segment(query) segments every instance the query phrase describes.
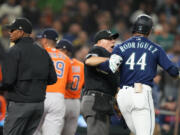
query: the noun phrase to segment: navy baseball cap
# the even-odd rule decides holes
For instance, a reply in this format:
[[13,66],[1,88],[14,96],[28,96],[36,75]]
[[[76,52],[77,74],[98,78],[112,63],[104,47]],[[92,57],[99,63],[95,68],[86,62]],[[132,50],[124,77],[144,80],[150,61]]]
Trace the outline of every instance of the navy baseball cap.
[[72,53],[73,49],[73,45],[72,44],[69,40],[63,39],[59,41],[56,46],[57,49],[66,49],[67,51]]
[[119,36],[119,34],[117,33],[112,34],[110,30],[104,30],[97,32],[95,35],[94,40],[96,44],[99,40],[104,39],[117,39]]
[[19,18],[15,19],[11,24],[4,26],[8,29],[13,30],[22,30],[26,33],[31,34],[32,30],[32,25],[30,21],[26,18]]
[[59,40],[58,39],[58,34],[56,30],[52,28],[48,28],[46,29],[42,32],[38,34],[37,34],[36,38],[45,38],[55,41]]

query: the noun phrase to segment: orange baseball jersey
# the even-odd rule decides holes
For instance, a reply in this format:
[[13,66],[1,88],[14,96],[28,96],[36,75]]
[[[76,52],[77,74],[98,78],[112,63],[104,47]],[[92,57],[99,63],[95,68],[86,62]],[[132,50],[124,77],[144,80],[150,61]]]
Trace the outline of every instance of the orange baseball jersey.
[[50,47],[46,48],[47,51],[52,59],[52,61],[53,61],[57,76],[57,81],[56,83],[52,85],[48,85],[46,91],[47,92],[58,92],[64,94],[65,94],[66,86],[66,85],[68,82],[72,82],[71,78],[68,77],[68,74],[71,74],[71,68],[70,70],[71,65],[71,61],[70,58],[65,55],[65,54],[58,50],[54,48],[48,48]]
[[4,120],[6,112],[6,101],[4,97],[5,96],[0,95],[0,121],[3,120]]
[[84,64],[81,62],[75,59],[72,59],[71,68],[72,72],[71,70],[71,75],[68,76],[70,77],[69,80],[73,80],[73,85],[72,83],[71,89],[66,90],[65,94],[65,98],[73,98],[75,99],[80,98],[81,90],[84,84]]

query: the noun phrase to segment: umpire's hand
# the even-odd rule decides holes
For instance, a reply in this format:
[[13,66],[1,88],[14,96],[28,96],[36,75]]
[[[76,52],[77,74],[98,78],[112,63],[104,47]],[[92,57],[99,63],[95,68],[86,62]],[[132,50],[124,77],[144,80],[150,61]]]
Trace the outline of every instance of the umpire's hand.
[[115,96],[116,101],[115,99],[114,108],[115,112],[117,115],[118,119],[120,119],[122,115],[118,106],[117,101],[117,93]]

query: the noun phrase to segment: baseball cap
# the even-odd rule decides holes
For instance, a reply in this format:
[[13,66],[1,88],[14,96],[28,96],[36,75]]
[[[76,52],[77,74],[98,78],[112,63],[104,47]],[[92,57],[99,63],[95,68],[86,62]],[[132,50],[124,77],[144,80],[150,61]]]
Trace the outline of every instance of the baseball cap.
[[72,53],[73,49],[73,45],[72,44],[69,40],[63,39],[59,41],[56,46],[57,49],[66,49],[67,51]]
[[45,38],[56,41],[58,40],[58,34],[56,30],[52,28],[48,28],[46,29],[40,33],[36,35],[36,38]]
[[97,42],[98,41],[102,39],[117,39],[119,36],[119,34],[117,33],[112,34],[110,30],[104,30],[97,32],[95,35],[94,40],[96,44]]
[[32,30],[32,25],[30,21],[26,18],[19,18],[15,19],[11,24],[4,26],[8,29],[13,30],[22,30],[26,33],[31,34]]

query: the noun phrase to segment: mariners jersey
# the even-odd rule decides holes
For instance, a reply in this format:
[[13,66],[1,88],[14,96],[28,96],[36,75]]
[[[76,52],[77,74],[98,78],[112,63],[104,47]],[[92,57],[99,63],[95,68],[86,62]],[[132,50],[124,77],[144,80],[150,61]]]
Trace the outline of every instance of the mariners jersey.
[[68,58],[65,54],[54,48],[46,48],[47,51],[52,59],[52,61],[53,61],[57,76],[57,81],[56,83],[52,85],[48,85],[46,91],[47,92],[58,92],[64,94],[65,94],[66,86],[67,82],[71,82],[73,80],[67,80],[69,79],[68,77],[68,73],[69,75],[71,71],[70,69],[71,63],[69,57]]
[[81,92],[81,90],[84,84],[84,64],[81,62],[75,59],[72,59],[71,65],[71,69],[72,71],[70,75],[68,76],[70,77],[69,80],[73,80],[73,85],[72,83],[71,89],[66,90],[65,94],[65,98],[71,98],[75,99],[80,98]]
[[120,67],[120,88],[124,85],[131,86],[133,86],[135,82],[137,82],[145,84],[152,86],[153,80],[156,74],[157,70],[157,64],[159,64],[164,70],[168,70],[170,67],[174,66],[173,64],[168,58],[164,50],[159,46],[147,39],[147,38],[139,36],[135,36],[118,45],[116,45],[116,46],[113,50],[112,54],[116,54],[122,57],[123,61]]

